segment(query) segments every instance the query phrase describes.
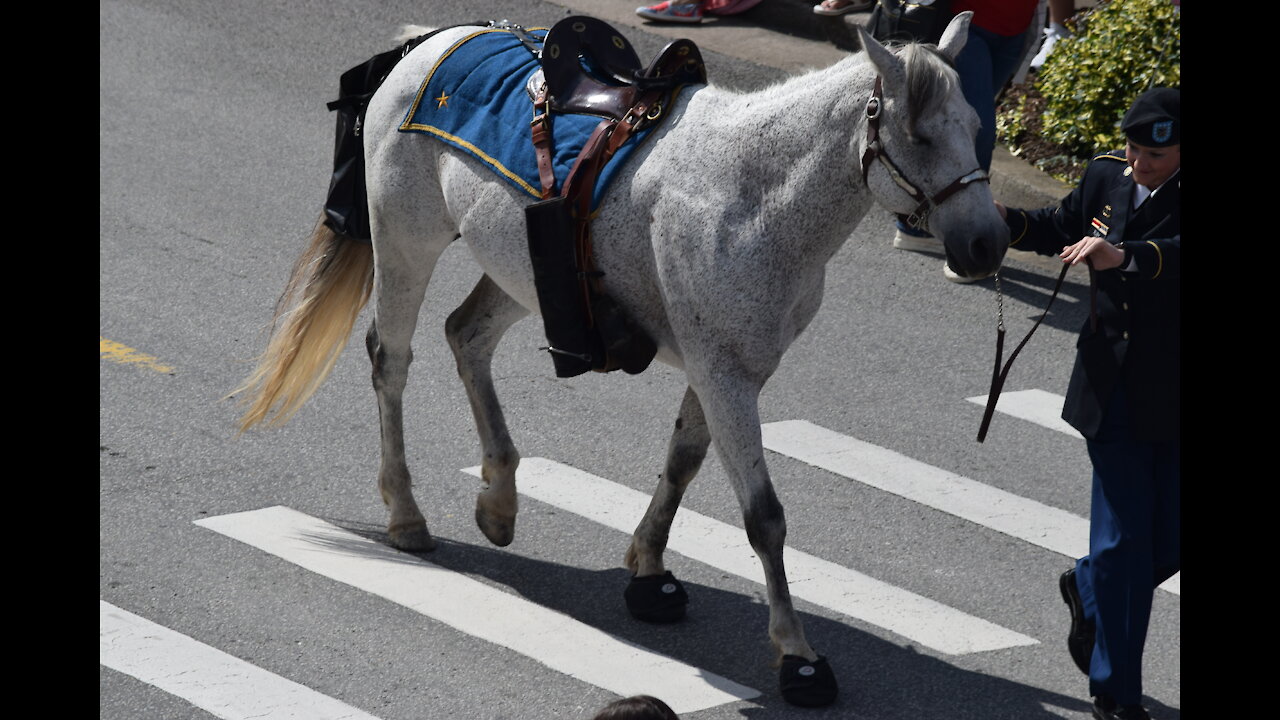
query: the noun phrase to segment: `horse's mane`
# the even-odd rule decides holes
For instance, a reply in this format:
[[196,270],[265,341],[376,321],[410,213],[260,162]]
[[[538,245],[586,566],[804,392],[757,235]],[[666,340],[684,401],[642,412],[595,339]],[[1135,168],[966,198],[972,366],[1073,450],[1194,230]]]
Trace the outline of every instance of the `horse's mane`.
[[907,43],[898,51],[906,66],[908,91],[908,132],[914,136],[918,119],[925,116],[944,102],[958,88],[958,78],[951,60],[932,44]]

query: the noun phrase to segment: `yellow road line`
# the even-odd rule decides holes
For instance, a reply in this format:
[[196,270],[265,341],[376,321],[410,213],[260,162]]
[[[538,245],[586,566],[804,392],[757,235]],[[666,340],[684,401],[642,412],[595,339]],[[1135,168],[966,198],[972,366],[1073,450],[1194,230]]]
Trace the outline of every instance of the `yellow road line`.
[[101,358],[124,364],[136,364],[163,373],[173,373],[174,367],[160,364],[156,357],[142,353],[119,343],[100,337]]

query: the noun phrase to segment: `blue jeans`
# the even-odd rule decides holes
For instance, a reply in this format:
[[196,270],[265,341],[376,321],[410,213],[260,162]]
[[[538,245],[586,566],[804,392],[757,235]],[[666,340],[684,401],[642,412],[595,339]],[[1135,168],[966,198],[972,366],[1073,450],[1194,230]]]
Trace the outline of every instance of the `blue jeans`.
[[[978,114],[981,124],[975,143],[975,152],[981,168],[985,171],[990,171],[996,136],[995,98],[1017,70],[1023,55],[1026,37],[1025,33],[1008,37],[1002,36],[971,24],[965,46],[955,61],[963,96]],[[903,216],[897,216],[897,229],[905,234],[920,237],[929,237],[928,233],[910,228],[905,222]]]
[[977,113],[981,122],[975,145],[976,154],[981,168],[989,172],[996,138],[995,98],[1017,70],[1022,59],[1026,36],[1025,32],[1014,36],[1004,37],[971,24],[965,46],[955,61],[964,97]]

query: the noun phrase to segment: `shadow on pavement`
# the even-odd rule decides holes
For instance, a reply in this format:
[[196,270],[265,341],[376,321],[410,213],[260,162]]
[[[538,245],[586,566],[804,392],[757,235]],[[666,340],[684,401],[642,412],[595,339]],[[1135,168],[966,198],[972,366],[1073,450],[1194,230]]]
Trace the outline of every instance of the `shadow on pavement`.
[[[831,708],[801,710],[789,705],[779,697],[772,650],[767,640],[768,609],[761,595],[747,596],[684,580],[691,599],[688,617],[673,625],[648,625],[630,617],[621,596],[630,576],[625,569],[589,570],[523,557],[511,552],[438,537],[435,552],[404,556],[407,564],[421,560],[499,585],[522,597],[622,639],[760,690],[763,694],[738,710],[746,718],[775,717],[782,713],[816,719],[870,717],[882,720],[916,720],[920,718],[947,718],[951,720],[1028,720],[1060,718],[1064,715],[1046,709],[1046,705],[1082,715],[1091,711],[1087,698],[1065,696],[1003,678],[982,674],[886,641],[846,623],[801,611],[807,634],[817,650],[831,660],[842,694]],[[388,539],[380,527],[329,519],[361,536],[386,545]],[[1177,718],[1179,711],[1155,704],[1162,717]],[[672,568],[677,574],[689,561],[672,556]]]

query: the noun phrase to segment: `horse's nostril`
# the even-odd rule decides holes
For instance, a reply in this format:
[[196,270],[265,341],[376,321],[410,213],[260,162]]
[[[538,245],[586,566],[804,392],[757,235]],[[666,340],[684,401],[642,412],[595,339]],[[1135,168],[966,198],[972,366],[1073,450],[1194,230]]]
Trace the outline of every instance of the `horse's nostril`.
[[989,243],[986,238],[979,237],[970,242],[969,252],[972,258],[978,266],[984,266],[990,261],[990,257]]

